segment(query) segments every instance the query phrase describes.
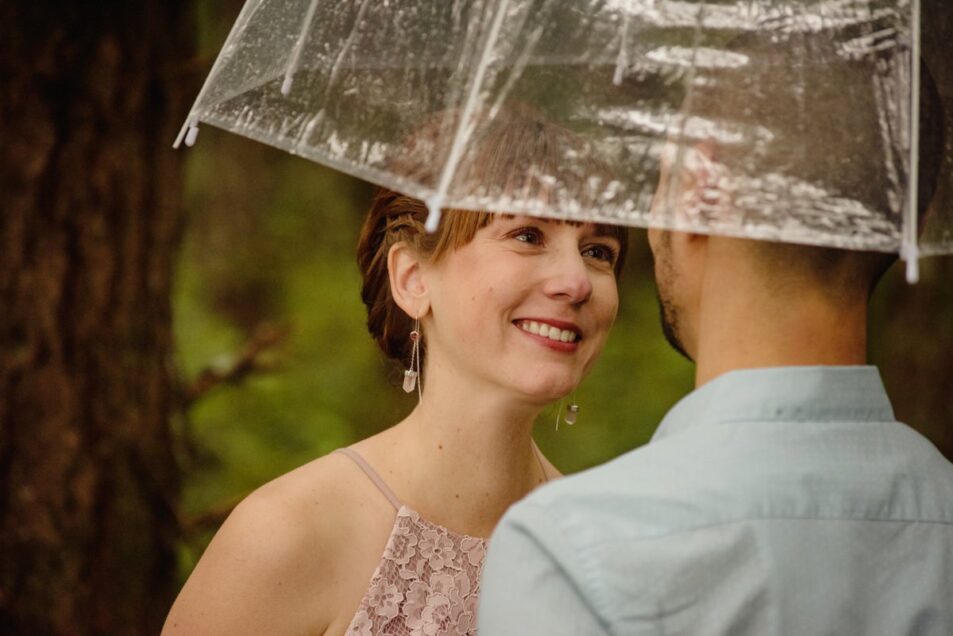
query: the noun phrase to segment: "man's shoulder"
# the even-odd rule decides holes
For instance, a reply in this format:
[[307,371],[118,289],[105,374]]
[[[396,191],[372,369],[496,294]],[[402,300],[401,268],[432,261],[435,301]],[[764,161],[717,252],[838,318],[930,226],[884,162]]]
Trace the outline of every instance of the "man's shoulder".
[[514,523],[550,523],[563,530],[578,546],[622,540],[653,539],[721,524],[772,518],[860,518],[953,522],[953,465],[918,433],[898,422],[861,423],[833,426],[800,422],[771,433],[762,422],[746,422],[735,425],[722,425],[676,435],[644,445],[602,465],[558,480],[540,489],[512,508],[507,518]]
[[[510,508],[498,526],[490,542],[490,552],[508,555],[537,553],[566,579],[602,620],[613,622],[621,607],[635,607],[651,595],[654,584],[664,572],[680,570],[684,555],[672,548],[684,531],[718,523],[693,483],[696,477],[681,470],[691,461],[681,453],[668,451],[670,444],[652,443],[629,452],[605,464],[547,484]],[[643,576],[633,577],[633,572],[641,572]]]
[[672,443],[652,443],[630,451],[606,463],[547,484],[510,509],[505,521],[530,527],[536,524],[552,524],[572,536],[577,544],[624,538],[628,539],[647,538],[680,531],[689,526],[703,525],[711,521],[706,510],[695,501],[699,496],[699,486],[707,480],[701,475],[709,469],[698,465],[697,460]]

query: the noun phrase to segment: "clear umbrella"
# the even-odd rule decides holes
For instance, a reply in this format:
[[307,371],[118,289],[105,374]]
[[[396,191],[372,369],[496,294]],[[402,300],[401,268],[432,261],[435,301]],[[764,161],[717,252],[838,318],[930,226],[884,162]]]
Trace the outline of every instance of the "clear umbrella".
[[[903,254],[913,281],[919,255],[953,253],[953,157],[938,106],[940,96],[953,101],[953,13],[938,0],[875,0],[434,0],[247,0],[175,143],[194,143],[200,121],[230,130],[423,200],[431,211],[428,225],[435,228],[442,208],[473,209],[667,228]],[[922,53],[933,74],[917,72]]]

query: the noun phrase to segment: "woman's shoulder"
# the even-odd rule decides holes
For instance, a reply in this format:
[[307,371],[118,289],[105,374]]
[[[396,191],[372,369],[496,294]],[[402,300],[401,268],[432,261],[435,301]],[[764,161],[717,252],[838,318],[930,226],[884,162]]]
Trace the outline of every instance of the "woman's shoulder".
[[233,542],[245,552],[261,553],[280,564],[295,565],[301,552],[306,552],[311,563],[318,557],[336,553],[336,539],[340,536],[348,536],[347,527],[352,521],[359,521],[367,493],[360,474],[347,457],[337,453],[331,453],[293,470],[259,487],[239,503],[223,525],[216,537],[224,542]]
[[394,512],[375,504],[362,474],[347,457],[333,452],[281,476],[252,492],[232,511],[206,550],[175,603],[166,624],[165,633],[280,633],[284,631],[321,631],[335,617],[341,589],[334,582],[347,579],[353,560],[368,551],[362,541],[373,547],[379,540],[369,528],[379,527]]
[[263,514],[277,515],[295,523],[293,527],[285,525],[281,530],[314,536],[315,531],[321,536],[339,527],[341,519],[336,519],[334,523],[328,523],[330,517],[357,512],[362,508],[360,504],[368,495],[364,477],[352,460],[340,453],[332,452],[297,468],[261,486],[245,498],[236,508],[233,514],[241,512],[239,519],[252,524],[259,523],[258,518]]
[[259,487],[239,503],[220,530],[225,537],[241,543],[252,543],[249,547],[266,551],[269,557],[288,557],[289,562],[294,563],[296,554],[306,549],[312,560],[323,553],[334,551],[328,549],[351,516],[360,512],[360,500],[365,497],[347,458],[334,452],[293,470]]

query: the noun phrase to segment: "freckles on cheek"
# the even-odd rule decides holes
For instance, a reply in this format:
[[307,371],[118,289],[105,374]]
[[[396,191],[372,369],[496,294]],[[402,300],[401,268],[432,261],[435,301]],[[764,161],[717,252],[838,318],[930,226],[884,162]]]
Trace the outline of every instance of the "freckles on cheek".
[[470,296],[469,301],[474,304],[479,303],[478,298],[483,298],[484,300],[494,294],[494,287],[490,286],[482,290],[478,290]]

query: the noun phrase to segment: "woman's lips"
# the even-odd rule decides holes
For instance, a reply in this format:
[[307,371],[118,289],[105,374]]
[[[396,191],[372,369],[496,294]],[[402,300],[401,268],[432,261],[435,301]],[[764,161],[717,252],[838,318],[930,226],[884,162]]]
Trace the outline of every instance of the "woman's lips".
[[582,336],[579,328],[571,323],[546,319],[521,319],[513,321],[515,325],[528,336],[555,350],[568,352],[575,351]]

